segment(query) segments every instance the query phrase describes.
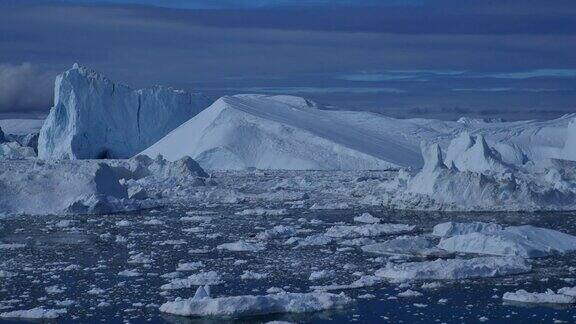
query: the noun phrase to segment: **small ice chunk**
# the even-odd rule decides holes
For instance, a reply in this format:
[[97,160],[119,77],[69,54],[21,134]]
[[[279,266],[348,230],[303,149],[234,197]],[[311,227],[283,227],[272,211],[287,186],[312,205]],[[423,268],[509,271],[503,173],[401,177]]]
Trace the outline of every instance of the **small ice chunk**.
[[161,290],[173,290],[178,289],[189,288],[193,286],[208,285],[217,285],[222,283],[220,275],[214,271],[207,272],[203,272],[196,274],[191,275],[186,278],[178,279],[180,278],[173,279],[168,283],[161,286]]
[[221,250],[225,250],[237,252],[258,252],[262,251],[266,249],[266,244],[264,243],[255,243],[243,241],[242,240],[237,242],[227,243],[221,244],[217,246],[217,249]]
[[407,290],[397,294],[398,297],[410,298],[413,297],[419,297],[423,295],[423,294],[417,291],[414,291],[409,289]]
[[393,234],[401,234],[410,232],[414,230],[416,226],[403,224],[395,224],[386,223],[382,224],[369,224],[357,226],[345,225],[339,225],[328,228],[326,235],[331,237],[338,238],[372,237],[377,236]]
[[380,221],[380,219],[371,215],[370,213],[364,213],[360,216],[354,217],[354,221],[364,223],[370,223],[368,224],[379,223]]
[[241,279],[246,280],[258,280],[263,279],[268,277],[268,274],[266,273],[258,273],[253,271],[247,270],[241,275]]
[[257,234],[256,238],[263,240],[273,239],[286,238],[290,237],[296,234],[296,230],[292,226],[278,225],[279,226],[274,226],[273,228]]
[[334,270],[321,270],[319,271],[314,271],[310,274],[309,279],[311,281],[319,280],[324,279],[331,278],[335,276],[336,274]]
[[191,262],[183,263],[178,264],[176,271],[193,271],[204,266],[203,262],[199,261],[195,262]]

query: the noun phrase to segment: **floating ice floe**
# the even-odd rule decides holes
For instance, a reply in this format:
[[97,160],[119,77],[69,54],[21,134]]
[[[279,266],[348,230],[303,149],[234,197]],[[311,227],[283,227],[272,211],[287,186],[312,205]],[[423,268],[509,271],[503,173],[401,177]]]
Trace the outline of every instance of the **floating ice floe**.
[[334,241],[334,239],[324,234],[315,234],[302,238],[296,237],[292,237],[285,242],[285,244],[290,244],[297,243],[299,247],[306,246],[321,246],[329,244]]
[[414,262],[395,264],[390,263],[385,267],[375,272],[376,276],[390,279],[401,280],[420,280],[425,279],[452,280],[472,278],[504,276],[529,272],[532,268],[523,258],[511,256],[512,257],[480,257],[469,259],[440,259],[432,261]]
[[337,273],[333,270],[322,270],[318,271],[314,271],[310,274],[309,279],[311,281],[326,279],[334,277],[336,274]]
[[161,286],[161,290],[173,290],[178,289],[189,288],[194,286],[213,285],[217,285],[222,283],[221,277],[217,272],[213,271],[203,272],[196,274],[191,275],[186,278],[179,278],[173,279],[168,283]]
[[226,250],[236,252],[258,252],[262,251],[266,249],[266,243],[255,242],[237,241],[238,242],[227,243],[221,244],[217,246],[217,249],[222,250]]
[[280,216],[288,214],[286,209],[272,209],[256,208],[254,209],[246,209],[236,213],[234,214],[243,216],[247,215],[268,216]]
[[423,256],[429,257],[432,256],[447,256],[447,252],[436,247],[434,243],[426,237],[420,236],[401,236],[387,241],[361,246],[364,252],[387,255]]
[[319,286],[311,286],[310,289],[317,291],[328,291],[341,290],[354,289],[368,287],[373,286],[379,284],[383,282],[383,278],[381,277],[370,275],[365,275],[349,284],[338,284]]
[[25,310],[17,310],[8,312],[0,313],[0,318],[10,319],[14,319],[18,318],[23,319],[54,319],[58,318],[62,314],[68,313],[66,309],[46,309],[42,307],[38,307],[33,309]]
[[176,270],[177,271],[193,271],[204,266],[203,262],[199,261],[195,262],[179,263]]
[[381,220],[378,218],[373,216],[369,213],[364,213],[360,216],[354,217],[354,221],[364,223],[370,223],[368,224],[379,223]]
[[349,225],[339,225],[328,228],[326,232],[326,236],[337,238],[371,237],[376,236],[407,233],[413,231],[416,227],[412,225],[383,223],[384,224],[369,224],[357,226]]
[[258,280],[266,278],[269,276],[267,273],[260,273],[248,270],[246,271],[244,271],[240,278],[244,280]]
[[205,291],[198,293],[194,298],[186,299],[178,299],[174,301],[165,303],[160,306],[160,311],[166,313],[183,316],[195,316],[202,317],[206,316],[223,317],[241,317],[263,315],[281,313],[305,313],[345,307],[352,303],[353,299],[343,294],[334,294],[321,292],[303,293],[285,293],[262,295],[258,296],[250,295],[240,296],[211,298]]
[[484,254],[506,256],[519,256],[527,258],[536,257],[542,257],[576,250],[576,236],[574,236],[553,230],[526,225],[524,226],[511,226],[504,229],[498,230],[464,234],[441,239],[438,247],[447,251],[455,252]]
[[410,289],[407,290],[402,292],[401,292],[396,295],[399,297],[407,298],[418,297],[423,296],[423,294],[417,291],[414,291]]
[[271,228],[273,229],[266,230],[257,234],[256,238],[263,240],[274,239],[287,238],[292,236],[296,234],[296,230],[292,226],[278,225]]
[[505,292],[502,298],[504,301],[522,303],[549,304],[571,304],[576,302],[576,298],[573,296],[566,295],[559,293],[555,293],[549,289],[545,293],[528,292],[525,290],[519,290],[515,292]]

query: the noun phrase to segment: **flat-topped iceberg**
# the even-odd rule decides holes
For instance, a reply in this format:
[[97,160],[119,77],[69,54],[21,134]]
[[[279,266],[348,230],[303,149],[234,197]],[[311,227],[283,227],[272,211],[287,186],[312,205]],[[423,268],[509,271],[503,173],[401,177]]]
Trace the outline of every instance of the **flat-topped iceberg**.
[[522,257],[478,257],[470,259],[438,259],[433,261],[413,262],[398,264],[390,264],[374,273],[380,277],[397,280],[421,280],[425,279],[452,280],[474,278],[504,276],[529,272],[532,268]]
[[112,82],[99,73],[75,64],[71,69],[59,75],[55,83],[55,101],[49,115],[43,124],[38,141],[38,154],[41,159],[85,159],[108,158],[128,158],[145,149],[154,143],[208,106],[212,101],[202,95],[162,87],[134,90],[126,86]]
[[549,289],[545,293],[528,292],[522,289],[515,292],[505,292],[502,298],[504,301],[520,303],[543,304],[571,304],[576,302],[576,298],[572,296],[566,295],[560,293],[556,293]]
[[[506,256],[519,256],[527,258],[536,257],[542,257],[576,250],[576,236],[574,236],[553,230],[526,225],[524,226],[511,226],[504,229],[480,232],[474,232],[443,238],[438,245],[438,247],[451,252],[472,253]],[[478,229],[483,230],[479,226]]]

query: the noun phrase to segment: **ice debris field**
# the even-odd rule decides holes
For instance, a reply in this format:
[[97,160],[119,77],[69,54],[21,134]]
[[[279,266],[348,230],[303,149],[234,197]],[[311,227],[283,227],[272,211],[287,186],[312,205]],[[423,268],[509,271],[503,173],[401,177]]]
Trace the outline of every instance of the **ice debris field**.
[[0,119],[0,321],[38,320],[61,322],[183,322],[199,320],[259,322],[487,322],[574,322],[576,318],[576,227],[576,114],[546,121],[499,121],[462,118],[457,121],[396,119],[372,113],[340,110],[294,96],[246,94],[214,98],[164,87],[135,90],[114,82],[88,68],[76,65],[56,78],[54,104],[46,120]]

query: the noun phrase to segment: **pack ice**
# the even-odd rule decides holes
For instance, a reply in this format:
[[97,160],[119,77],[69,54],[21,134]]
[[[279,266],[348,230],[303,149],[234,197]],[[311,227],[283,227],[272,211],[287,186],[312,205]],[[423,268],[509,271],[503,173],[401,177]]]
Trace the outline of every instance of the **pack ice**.
[[0,171],[0,212],[8,214],[27,214],[40,215],[65,213],[78,214],[98,214],[130,210],[146,207],[148,195],[145,187],[175,188],[193,187],[205,185],[204,179],[208,176],[198,164],[187,156],[172,163],[160,157],[154,159],[144,156],[138,156],[129,160],[73,160],[45,161],[41,160],[4,162]]
[[38,144],[39,158],[49,159],[129,158],[156,142],[169,132],[197,114],[212,102],[202,95],[162,87],[134,90],[124,85],[114,83],[95,71],[75,64],[72,68],[57,76],[55,83],[55,100],[48,116],[41,129]]

